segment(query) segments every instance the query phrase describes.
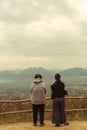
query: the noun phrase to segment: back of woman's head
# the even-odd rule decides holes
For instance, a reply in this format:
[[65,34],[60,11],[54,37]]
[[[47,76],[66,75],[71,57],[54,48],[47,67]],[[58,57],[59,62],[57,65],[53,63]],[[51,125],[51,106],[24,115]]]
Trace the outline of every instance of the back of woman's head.
[[58,80],[60,80],[61,76],[59,73],[56,73],[55,75],[55,79]]
[[42,75],[40,74],[35,74],[35,78],[34,76],[35,79],[38,78],[42,79]]

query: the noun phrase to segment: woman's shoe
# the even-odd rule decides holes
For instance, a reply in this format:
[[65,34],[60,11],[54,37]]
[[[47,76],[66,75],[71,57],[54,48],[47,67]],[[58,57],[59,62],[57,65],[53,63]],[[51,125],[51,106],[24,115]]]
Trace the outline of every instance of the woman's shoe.
[[46,124],[42,123],[44,124],[40,124],[40,126],[44,126]]
[[37,126],[37,124],[33,124],[33,126]]
[[69,125],[69,123],[67,122],[65,123],[63,124],[65,125]]
[[59,124],[55,124],[55,127],[59,127],[60,125]]

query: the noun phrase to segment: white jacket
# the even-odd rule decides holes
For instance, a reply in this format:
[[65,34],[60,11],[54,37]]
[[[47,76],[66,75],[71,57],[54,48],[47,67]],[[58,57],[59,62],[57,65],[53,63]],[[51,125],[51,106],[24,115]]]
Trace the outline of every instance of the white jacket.
[[34,104],[45,104],[46,100],[46,92],[45,83],[41,80],[43,79],[38,78],[36,79],[35,79],[33,83],[31,85],[31,103]]

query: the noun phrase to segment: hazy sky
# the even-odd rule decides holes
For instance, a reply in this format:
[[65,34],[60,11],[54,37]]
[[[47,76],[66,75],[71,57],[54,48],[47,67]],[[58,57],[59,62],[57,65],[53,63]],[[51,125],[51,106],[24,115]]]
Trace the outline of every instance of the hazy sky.
[[87,67],[87,0],[0,0],[0,69],[11,69],[33,67],[37,67],[41,66],[47,68],[61,68],[82,67]]

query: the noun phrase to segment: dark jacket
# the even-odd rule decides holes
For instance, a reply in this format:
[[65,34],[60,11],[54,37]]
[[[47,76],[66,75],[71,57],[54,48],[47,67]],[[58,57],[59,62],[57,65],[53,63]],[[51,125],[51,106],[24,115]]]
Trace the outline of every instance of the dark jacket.
[[59,80],[60,81],[54,81],[56,82],[52,84],[51,87],[52,92],[51,95],[52,100],[53,98],[57,98],[64,97],[66,94],[67,96],[67,91],[64,89],[65,87],[64,83]]

